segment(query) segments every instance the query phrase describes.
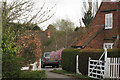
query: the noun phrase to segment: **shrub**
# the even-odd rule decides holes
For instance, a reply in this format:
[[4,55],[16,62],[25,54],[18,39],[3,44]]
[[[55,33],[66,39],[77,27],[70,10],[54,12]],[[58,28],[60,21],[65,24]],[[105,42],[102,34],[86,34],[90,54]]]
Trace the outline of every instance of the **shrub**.
[[7,30],[4,34],[3,32],[2,43],[2,77],[5,78],[18,78],[20,75],[20,71],[21,73],[20,69],[22,66],[21,62],[21,58],[17,57],[16,54],[16,53],[18,49],[13,42],[14,40],[13,36],[12,38],[13,34],[14,33],[10,32],[10,28],[8,28],[8,32]]
[[19,78],[20,76],[21,70],[20,70],[22,66],[21,59],[21,58],[15,56],[10,54],[3,54],[2,57],[2,77],[5,78]]
[[23,71],[21,74],[21,78],[29,78],[30,80],[34,79],[33,80],[36,78],[40,80],[41,79],[45,78],[46,77],[45,72],[46,71]]
[[79,52],[79,50],[73,49],[65,49],[64,51],[63,49],[61,62],[62,65],[62,69],[65,70],[69,71],[70,72],[75,72],[76,70],[76,56]]

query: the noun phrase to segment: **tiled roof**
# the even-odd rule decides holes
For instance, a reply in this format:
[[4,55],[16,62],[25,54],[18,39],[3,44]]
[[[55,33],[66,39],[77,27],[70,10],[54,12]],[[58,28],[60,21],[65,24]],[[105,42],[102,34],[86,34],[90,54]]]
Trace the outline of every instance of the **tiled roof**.
[[89,44],[89,42],[93,39],[103,30],[104,26],[91,26],[84,34],[80,35],[80,37],[75,41],[77,42],[74,42],[72,46],[80,46],[84,47]]

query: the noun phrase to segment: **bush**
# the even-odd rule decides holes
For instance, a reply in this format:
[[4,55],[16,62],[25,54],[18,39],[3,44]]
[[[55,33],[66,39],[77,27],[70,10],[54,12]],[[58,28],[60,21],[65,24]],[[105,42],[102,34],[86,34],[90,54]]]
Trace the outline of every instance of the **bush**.
[[62,66],[62,69],[70,72],[74,72],[75,74],[76,68],[76,56],[79,52],[79,50],[73,49],[65,49],[64,51],[63,49],[61,62]]
[[13,34],[14,33],[10,32],[10,28],[9,26],[8,31],[6,31],[6,32],[1,35],[3,35],[2,38],[2,77],[5,78],[19,78],[21,70],[20,70],[22,66],[21,62],[21,58],[20,58],[16,56],[16,51],[17,53],[18,49],[16,46],[15,47]]
[[29,78],[30,80],[34,79],[33,80],[36,78],[40,80],[41,79],[45,78],[46,77],[45,72],[46,71],[23,71],[21,74],[21,78]]
[[3,54],[2,57],[2,77],[5,78],[19,78],[20,76],[21,70],[20,70],[22,66],[21,59],[22,58],[19,58],[13,55],[9,54]]

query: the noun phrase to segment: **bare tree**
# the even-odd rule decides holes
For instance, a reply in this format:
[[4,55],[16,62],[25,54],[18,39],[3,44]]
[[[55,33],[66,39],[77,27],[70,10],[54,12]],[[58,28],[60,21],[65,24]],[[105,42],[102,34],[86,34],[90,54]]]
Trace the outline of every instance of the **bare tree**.
[[65,46],[67,49],[68,45],[68,33],[74,30],[75,26],[74,28],[74,23],[73,23],[69,20],[65,20],[64,19],[56,21],[56,23],[52,25],[57,26],[55,27],[59,29],[58,30],[66,32],[65,33]]
[[[44,22],[50,19],[54,14],[54,12],[52,11],[55,6],[54,4],[53,7],[49,7],[49,5],[46,9],[45,7],[47,6],[45,2],[41,6],[39,9],[40,10],[38,10],[34,9],[35,3],[34,1],[30,0],[12,0],[9,4],[9,2],[6,1],[8,0],[3,0],[3,2],[2,7],[3,5],[2,18],[3,19],[2,22],[4,27],[8,26],[7,25],[7,23],[16,21],[19,22],[25,22],[26,24],[30,23],[39,24]],[[35,11],[36,10],[36,13],[32,13]]]

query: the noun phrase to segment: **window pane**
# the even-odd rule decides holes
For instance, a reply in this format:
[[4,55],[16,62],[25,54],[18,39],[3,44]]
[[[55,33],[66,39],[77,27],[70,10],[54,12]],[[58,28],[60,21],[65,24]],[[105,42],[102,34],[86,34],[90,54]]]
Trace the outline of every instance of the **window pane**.
[[108,13],[110,14],[105,14],[105,29],[111,29],[112,27],[112,21],[113,17],[112,19],[112,13]]
[[112,49],[113,43],[104,43],[104,48],[111,49]]
[[111,49],[111,45],[108,45],[108,49]]
[[107,48],[107,45],[105,45],[105,48]]

